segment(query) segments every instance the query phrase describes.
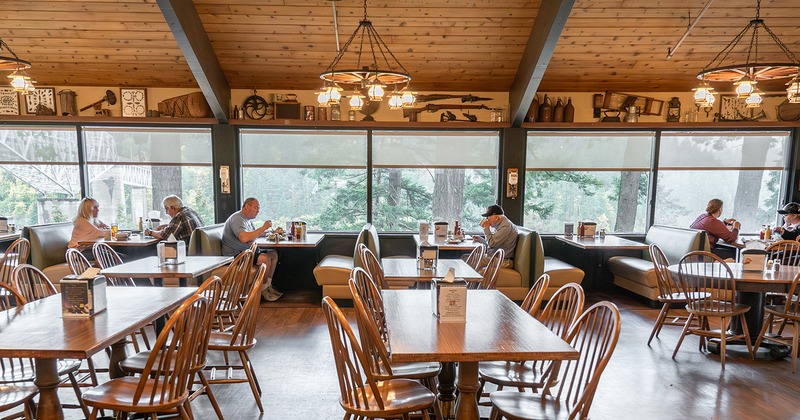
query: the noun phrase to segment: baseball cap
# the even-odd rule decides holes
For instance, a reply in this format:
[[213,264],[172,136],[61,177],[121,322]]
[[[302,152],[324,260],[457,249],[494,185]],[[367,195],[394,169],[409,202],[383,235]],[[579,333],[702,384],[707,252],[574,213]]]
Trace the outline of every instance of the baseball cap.
[[783,209],[776,211],[780,214],[800,214],[800,204],[799,204],[795,202],[791,202],[787,204],[782,208]]
[[[487,217],[493,215],[501,215],[505,214],[501,206],[497,205],[492,205],[488,207],[486,212],[482,214],[483,217]],[[800,213],[800,211],[797,212]]]

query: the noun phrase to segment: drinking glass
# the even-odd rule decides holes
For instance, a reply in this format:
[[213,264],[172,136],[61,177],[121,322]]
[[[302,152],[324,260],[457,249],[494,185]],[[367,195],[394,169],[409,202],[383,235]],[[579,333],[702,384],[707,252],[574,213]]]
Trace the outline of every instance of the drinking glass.
[[117,223],[112,223],[111,226],[111,235],[112,237],[116,237],[118,231],[118,227]]

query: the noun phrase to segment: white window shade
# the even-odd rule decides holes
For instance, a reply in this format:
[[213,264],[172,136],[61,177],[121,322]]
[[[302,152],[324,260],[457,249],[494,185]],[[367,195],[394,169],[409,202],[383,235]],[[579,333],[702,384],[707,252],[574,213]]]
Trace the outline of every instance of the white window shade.
[[715,132],[681,133],[671,132],[662,134],[659,158],[659,169],[664,170],[697,169],[709,169],[780,170],[784,168],[790,132]]
[[526,169],[531,170],[543,171],[564,170],[583,170],[592,171],[615,170],[628,170],[649,171],[653,147],[654,133],[650,132],[634,133],[554,133],[532,132],[528,134],[526,158]]
[[34,162],[34,163],[45,162],[51,164],[67,163],[71,164],[78,163],[78,152],[77,133],[74,127],[8,126],[3,126],[0,130],[0,163],[12,164]]
[[244,167],[312,167],[319,168],[330,167],[353,168],[365,168],[367,163],[367,133],[363,131],[338,131],[334,132],[308,131],[241,130],[241,159]]
[[87,155],[87,163],[103,164],[112,162],[119,163],[142,163],[162,165],[206,165],[212,163],[212,149],[211,130],[207,128],[146,128],[88,127],[83,130]]
[[472,133],[468,132],[373,132],[373,167],[387,167],[406,168],[413,167],[436,168],[496,168],[499,160],[499,134],[495,132]]

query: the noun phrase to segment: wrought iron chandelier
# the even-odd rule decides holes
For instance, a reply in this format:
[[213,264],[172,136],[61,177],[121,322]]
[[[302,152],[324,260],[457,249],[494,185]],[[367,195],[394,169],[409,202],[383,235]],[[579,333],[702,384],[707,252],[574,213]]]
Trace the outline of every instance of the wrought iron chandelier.
[[[324,84],[317,96],[319,105],[325,107],[340,103],[345,86],[352,90],[349,101],[350,109],[359,111],[364,104],[365,95],[361,93],[364,89],[370,101],[382,101],[388,87],[392,88],[388,101],[390,109],[400,109],[404,107],[413,107],[416,101],[416,93],[410,87],[411,76],[390,50],[377,32],[367,16],[367,2],[364,0],[364,16],[356,29],[324,72],[319,75]],[[349,59],[343,61],[347,55]]]
[[[794,77],[788,84],[787,97],[790,103],[800,103],[800,80],[797,75],[800,71],[800,61],[769,28],[760,17],[760,6],[761,0],[757,0],[756,17],[747,24],[722,51],[697,74],[697,78],[701,80],[701,84],[693,89],[695,104],[700,107],[711,107],[715,101],[715,90],[708,82],[733,82],[737,96],[745,99],[747,106],[752,108],[759,107],[763,100],[763,93],[755,85],[760,81]],[[759,41],[760,33],[764,33],[779,49],[787,58],[787,62],[771,62],[765,63],[759,62]],[[732,54],[738,56],[746,54],[746,58],[744,63],[728,59]],[[749,39],[749,44],[744,48],[737,49],[742,39]]]
[[12,56],[0,56],[0,71],[13,71],[7,76],[10,80],[10,84],[14,90],[23,94],[23,95],[35,91],[33,84],[36,82],[27,75],[26,70],[33,66],[30,62],[19,58],[5,41],[0,38],[0,54],[5,50]]

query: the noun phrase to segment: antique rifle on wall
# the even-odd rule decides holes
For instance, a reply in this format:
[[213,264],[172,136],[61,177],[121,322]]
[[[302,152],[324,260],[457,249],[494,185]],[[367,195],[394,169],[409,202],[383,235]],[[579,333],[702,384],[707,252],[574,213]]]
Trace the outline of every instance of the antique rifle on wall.
[[469,109],[492,109],[484,105],[455,104],[428,104],[419,108],[413,108],[403,109],[403,118],[409,118],[409,122],[416,122],[418,114],[424,111],[433,113],[441,110],[454,109],[460,110]]
[[417,102],[428,102],[447,99],[460,99],[462,103],[473,102],[488,101],[493,99],[489,98],[478,97],[470,94],[468,95],[460,95],[438,94],[431,94],[427,95],[417,95]]

